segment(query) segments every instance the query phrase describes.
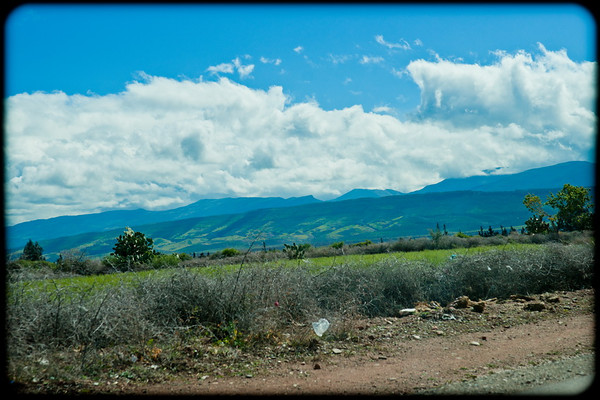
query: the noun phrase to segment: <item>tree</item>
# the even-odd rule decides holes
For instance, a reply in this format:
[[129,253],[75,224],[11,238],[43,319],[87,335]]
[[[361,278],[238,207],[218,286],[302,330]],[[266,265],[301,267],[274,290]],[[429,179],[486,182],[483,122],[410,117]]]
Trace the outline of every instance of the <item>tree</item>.
[[591,203],[590,190],[586,188],[565,184],[561,190],[555,195],[551,193],[550,194],[546,204],[557,210],[556,215],[550,218],[556,230],[571,231],[592,229],[593,204]]
[[[551,223],[553,231],[567,231],[592,229],[593,210],[593,204],[591,203],[590,190],[583,187],[578,187],[566,183],[561,190],[555,195],[551,193],[544,204],[539,197],[531,194],[527,194],[524,199],[523,203],[533,215],[525,223],[528,233],[547,233],[550,229]],[[558,210],[554,216],[550,214],[542,207],[545,205]],[[548,217],[550,223],[544,221],[544,217]]]
[[540,234],[547,233],[550,227],[548,223],[544,221],[544,217],[549,217],[549,214],[543,209],[543,205],[538,195],[527,194],[524,199],[523,203],[528,210],[533,214],[525,223],[526,229],[529,234]]
[[24,247],[22,254],[19,258],[23,260],[34,261],[44,261],[45,259],[42,254],[43,254],[43,248],[39,245],[37,241],[34,244],[30,238],[27,243]]
[[153,240],[150,238],[146,238],[144,234],[140,232],[134,232],[131,228],[127,227],[123,234],[117,238],[117,242],[113,248],[114,252],[110,254],[116,257],[117,267],[122,270],[125,269],[131,269],[133,265],[147,263],[158,253],[153,250]]

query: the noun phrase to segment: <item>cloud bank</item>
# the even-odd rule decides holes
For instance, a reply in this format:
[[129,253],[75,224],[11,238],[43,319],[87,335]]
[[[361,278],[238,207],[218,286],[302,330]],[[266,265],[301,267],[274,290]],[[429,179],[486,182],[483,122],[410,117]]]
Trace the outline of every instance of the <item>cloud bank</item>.
[[[298,196],[312,194],[321,199],[336,197],[354,188],[389,188],[407,192],[446,178],[468,176],[501,166],[507,173],[570,160],[592,160],[595,143],[596,62],[574,63],[564,51],[551,52],[540,46],[540,55],[496,53],[498,62],[488,66],[461,64],[440,59],[436,61],[413,60],[404,71],[421,89],[421,106],[406,120],[363,110],[360,105],[338,110],[324,110],[315,102],[291,103],[282,87],[274,86],[267,90],[252,89],[223,77],[216,81],[180,80],[151,76],[129,83],[123,92],[107,95],[67,95],[63,92],[20,94],[5,99],[5,180],[8,225],[33,219],[122,208],[160,209],[181,206],[203,197],[226,196]],[[215,73],[251,73],[238,59],[213,68]]]

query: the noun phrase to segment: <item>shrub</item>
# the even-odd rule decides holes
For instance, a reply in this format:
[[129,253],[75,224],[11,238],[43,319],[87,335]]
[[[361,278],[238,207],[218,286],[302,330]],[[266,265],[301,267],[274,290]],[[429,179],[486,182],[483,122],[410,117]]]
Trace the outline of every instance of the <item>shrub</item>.
[[290,260],[291,259],[304,259],[306,250],[310,249],[310,244],[306,244],[296,245],[296,243],[291,244],[293,245],[284,244],[284,252]]
[[241,254],[239,250],[232,248],[225,248],[227,249],[223,249],[221,252],[224,257],[232,257]]
[[67,273],[81,275],[94,275],[104,273],[106,269],[104,264],[98,260],[91,260],[86,256],[85,252],[75,249],[74,249],[61,252],[57,261],[56,261],[54,269],[57,271]]

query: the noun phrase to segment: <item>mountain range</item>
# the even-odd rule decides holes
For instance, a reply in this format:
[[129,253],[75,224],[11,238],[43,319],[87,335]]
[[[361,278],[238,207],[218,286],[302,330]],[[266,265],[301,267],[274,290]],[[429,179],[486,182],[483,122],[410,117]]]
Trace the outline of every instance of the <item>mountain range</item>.
[[61,251],[74,248],[84,249],[89,256],[102,256],[111,252],[116,238],[128,226],[153,238],[156,250],[166,252],[205,252],[231,247],[246,248],[251,236],[258,234],[271,248],[295,241],[319,245],[337,241],[388,240],[404,236],[423,236],[438,223],[447,225],[450,231],[477,231],[480,226],[521,225],[530,216],[522,203],[524,195],[530,192],[545,198],[550,191],[556,192],[566,183],[578,186],[593,187],[595,183],[595,163],[574,161],[508,175],[486,175],[457,179],[448,179],[417,191],[405,194],[391,189],[383,190],[355,189],[333,200],[322,201],[310,196],[296,197],[285,199],[281,197],[204,199],[186,206],[164,211],[132,210],[119,210],[76,216],[65,216],[25,222],[6,228],[8,254],[21,250],[28,239],[40,242],[49,259],[56,258]]

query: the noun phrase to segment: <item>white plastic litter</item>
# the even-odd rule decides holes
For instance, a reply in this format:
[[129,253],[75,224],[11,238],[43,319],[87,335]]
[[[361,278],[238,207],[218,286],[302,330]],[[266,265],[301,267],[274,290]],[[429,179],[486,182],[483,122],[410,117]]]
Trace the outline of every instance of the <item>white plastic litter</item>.
[[314,322],[312,323],[313,329],[316,335],[320,337],[326,332],[330,325],[329,321],[327,319],[321,318],[318,322]]

